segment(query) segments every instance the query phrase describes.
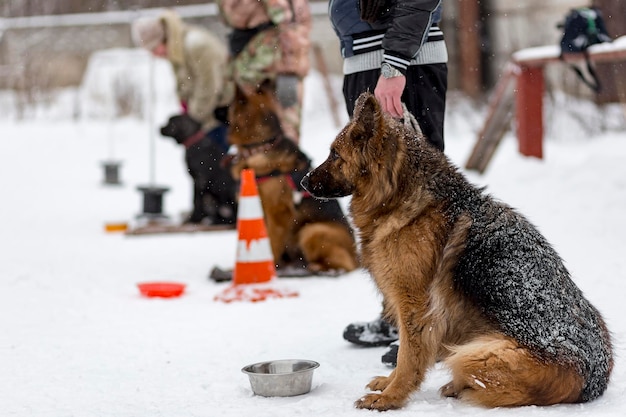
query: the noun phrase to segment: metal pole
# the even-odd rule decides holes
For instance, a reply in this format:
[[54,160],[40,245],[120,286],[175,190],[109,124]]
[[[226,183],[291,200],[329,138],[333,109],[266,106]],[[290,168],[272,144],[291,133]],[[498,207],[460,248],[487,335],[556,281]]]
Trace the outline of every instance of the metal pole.
[[155,59],[151,54],[149,57],[149,82],[148,95],[149,99],[148,108],[149,140],[150,148],[149,153],[150,163],[149,182],[151,186],[154,186],[156,182],[155,173],[156,175],[156,163],[155,159],[156,155],[154,131],[154,109],[155,105],[154,82],[154,63]]
[[114,131],[113,126],[115,118],[115,114],[114,107],[115,107],[114,100],[112,100],[113,102],[109,108],[108,115],[108,126],[107,130],[108,138],[108,153],[109,161],[115,161],[115,156]]

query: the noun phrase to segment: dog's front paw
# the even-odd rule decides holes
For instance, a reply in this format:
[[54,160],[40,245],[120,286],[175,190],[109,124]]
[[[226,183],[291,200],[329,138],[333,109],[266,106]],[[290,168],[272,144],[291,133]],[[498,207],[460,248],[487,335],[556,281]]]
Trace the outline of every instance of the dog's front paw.
[[380,376],[373,378],[370,382],[366,387],[371,390],[374,391],[381,391],[381,392],[390,384],[391,380],[391,378],[387,377]]
[[447,384],[441,387],[439,391],[440,391],[441,396],[446,397],[457,397],[458,395],[454,386],[453,382],[452,381]]
[[391,398],[383,394],[368,394],[355,402],[355,407],[362,409],[368,409],[381,411],[385,411],[393,409],[397,409],[402,407],[404,402],[396,399]]

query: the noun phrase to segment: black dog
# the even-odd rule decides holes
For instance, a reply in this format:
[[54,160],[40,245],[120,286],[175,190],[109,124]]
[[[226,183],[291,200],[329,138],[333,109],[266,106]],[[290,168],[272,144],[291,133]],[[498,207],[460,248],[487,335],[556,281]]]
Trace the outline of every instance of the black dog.
[[188,171],[193,179],[194,192],[193,197],[193,210],[184,223],[232,224],[236,223],[236,184],[229,172],[219,164],[226,151],[225,147],[201,129],[201,124],[185,114],[171,117],[166,125],[161,128],[161,135],[173,138],[186,148],[185,158]]

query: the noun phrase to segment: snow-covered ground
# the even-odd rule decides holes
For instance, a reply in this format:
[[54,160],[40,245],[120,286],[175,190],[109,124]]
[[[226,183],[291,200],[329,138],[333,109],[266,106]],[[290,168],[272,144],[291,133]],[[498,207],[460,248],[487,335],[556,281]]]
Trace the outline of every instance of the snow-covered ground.
[[[136,187],[150,182],[150,126],[143,120],[77,119],[57,115],[19,121],[0,119],[0,213],[4,223],[0,227],[0,415],[8,417],[199,416],[365,416],[371,413],[353,408],[353,402],[367,391],[364,387],[371,377],[390,372],[379,360],[384,348],[357,348],[340,337],[347,323],[372,319],[379,313],[380,299],[368,276],[360,270],[337,278],[282,279],[275,283],[299,292],[299,297],[255,303],[213,301],[229,284],[216,284],[206,278],[212,266],[232,267],[235,261],[236,231],[132,238],[103,232],[106,221],[132,221],[141,210],[141,196]],[[507,134],[486,174],[467,173],[471,180],[527,215],[557,248],[583,292],[603,313],[614,336],[616,364],[608,391],[598,400],[589,404],[485,410],[439,397],[437,389],[449,380],[445,369],[436,368],[405,408],[389,415],[455,416],[459,415],[583,417],[623,415],[626,405],[626,325],[624,297],[626,290],[626,138],[623,108],[613,106],[602,109],[558,97],[548,107],[544,161],[518,155],[513,134]],[[289,398],[266,398],[253,396],[243,365],[281,357],[318,360],[310,394]],[[183,149],[158,135],[155,139],[155,184],[171,187],[164,199],[166,213],[176,218],[191,205],[191,183],[184,169]],[[307,79],[302,146],[318,164],[339,128],[333,125],[320,77],[314,73]],[[480,107],[451,95],[446,125],[446,152],[461,167],[468,158],[484,115]],[[149,299],[140,296],[135,283],[154,280],[186,282],[187,292],[177,299]],[[102,161],[112,157],[122,160],[120,187],[103,185]],[[154,124],[162,123],[173,103],[161,103]],[[340,102],[340,79],[332,79]]]

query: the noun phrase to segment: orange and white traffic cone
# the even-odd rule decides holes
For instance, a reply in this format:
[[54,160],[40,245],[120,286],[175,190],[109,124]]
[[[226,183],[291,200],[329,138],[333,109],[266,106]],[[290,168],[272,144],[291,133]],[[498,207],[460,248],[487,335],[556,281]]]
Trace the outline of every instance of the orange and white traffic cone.
[[261,201],[258,192],[254,171],[250,169],[244,169],[241,173],[241,182],[238,206],[238,219],[237,223],[238,237],[236,264],[233,273],[233,284],[221,294],[216,296],[216,300],[227,302],[239,300],[252,301],[260,301],[270,298],[292,297],[299,295],[291,291],[283,291],[258,284],[269,283],[275,279],[276,275],[275,265],[265,223]]
[[237,226],[238,234],[237,257],[233,275],[233,284],[236,285],[269,282],[276,276],[275,266],[270,243],[265,223],[263,210],[256,183],[254,171],[249,169],[244,169],[241,173],[241,183],[238,207],[238,217]]

